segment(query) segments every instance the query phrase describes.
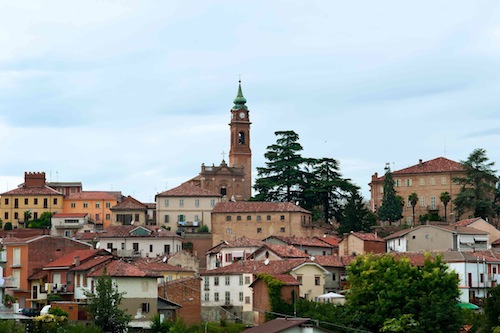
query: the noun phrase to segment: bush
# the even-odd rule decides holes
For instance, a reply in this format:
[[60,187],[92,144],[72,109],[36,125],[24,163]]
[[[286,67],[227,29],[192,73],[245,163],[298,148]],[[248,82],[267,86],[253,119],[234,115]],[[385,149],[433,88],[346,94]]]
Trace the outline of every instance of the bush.
[[197,232],[200,233],[208,233],[209,231],[209,229],[207,225],[201,225],[201,226],[197,228]]
[[12,230],[13,228],[12,223],[10,222],[6,222],[4,226],[4,230]]
[[48,312],[49,314],[53,314],[54,316],[58,316],[69,317],[69,313],[65,311],[60,308],[55,307],[51,307]]

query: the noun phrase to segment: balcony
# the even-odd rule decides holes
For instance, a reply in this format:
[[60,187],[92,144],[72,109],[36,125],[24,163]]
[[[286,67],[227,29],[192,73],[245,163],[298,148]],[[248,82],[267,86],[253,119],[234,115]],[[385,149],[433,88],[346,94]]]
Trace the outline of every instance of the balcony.
[[11,276],[7,277],[4,277],[4,280],[3,287],[8,288],[18,288],[19,286],[19,281],[15,281],[17,280],[13,277]]
[[198,221],[178,221],[177,223],[179,227],[198,227],[200,224],[200,222]]
[[56,294],[62,294],[73,293],[74,289],[73,285],[61,284],[52,284],[51,287],[51,293]]
[[119,257],[141,257],[141,251],[133,250],[121,250],[113,249],[112,253]]

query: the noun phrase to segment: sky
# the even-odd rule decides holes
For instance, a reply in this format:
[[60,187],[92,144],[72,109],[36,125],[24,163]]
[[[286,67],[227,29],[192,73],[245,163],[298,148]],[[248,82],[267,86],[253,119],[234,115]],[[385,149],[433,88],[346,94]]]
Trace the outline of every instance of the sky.
[[218,165],[229,150],[229,128],[230,112],[240,79],[250,112],[253,179],[257,176],[255,168],[264,166],[266,147],[276,142],[275,131],[292,130],[299,134],[303,157],[338,159],[342,175],[359,186],[365,199],[369,198],[369,183],[374,172],[382,174],[386,163],[396,170],[442,156],[458,162],[465,160],[475,148],[484,148],[497,171],[500,166],[500,2],[493,0],[412,1],[262,0],[245,1],[53,0],[5,0],[0,2],[0,193],[13,189],[24,181],[24,172],[46,172],[47,181],[81,182],[86,191],[121,191],[143,202],[154,202],[155,194],[177,186],[199,174],[202,163]]

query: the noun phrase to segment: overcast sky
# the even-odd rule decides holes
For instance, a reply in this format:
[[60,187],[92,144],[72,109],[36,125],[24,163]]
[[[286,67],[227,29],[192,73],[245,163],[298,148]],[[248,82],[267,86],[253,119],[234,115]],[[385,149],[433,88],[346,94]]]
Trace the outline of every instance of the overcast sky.
[[330,157],[340,161],[341,173],[362,188],[365,199],[369,196],[368,184],[374,172],[383,173],[385,164],[390,163],[393,170],[442,156],[458,161],[463,160],[476,148],[486,148],[489,159],[500,165],[500,1],[473,1],[311,1],[148,1],[144,0],[52,1],[3,0],[0,4],[0,194],[23,182],[24,171],[46,172],[48,181],[82,182],[84,190],[114,190],[146,202],[152,202],[156,193],[174,187],[198,174],[202,163],[218,165],[229,148],[229,120],[240,74],[251,117],[251,144],[254,167],[263,166],[266,147],[276,141],[274,131],[293,130],[299,134],[304,157]]

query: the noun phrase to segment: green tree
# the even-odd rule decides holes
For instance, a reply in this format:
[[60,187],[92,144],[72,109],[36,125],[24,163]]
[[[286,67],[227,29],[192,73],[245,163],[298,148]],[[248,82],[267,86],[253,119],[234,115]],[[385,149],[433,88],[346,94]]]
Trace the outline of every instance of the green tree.
[[26,226],[27,224],[27,222],[31,219],[32,215],[32,214],[31,210],[28,210],[24,211],[24,220]]
[[339,234],[348,233],[351,231],[357,232],[358,231],[371,231],[371,227],[376,224],[376,218],[375,214],[368,209],[361,195],[358,190],[351,193],[343,210],[341,216],[338,221],[339,222],[339,226],[338,230]]
[[455,273],[448,270],[448,266],[442,263],[440,255],[432,259],[427,253],[423,267],[412,266],[407,258],[397,259],[389,254],[379,256],[367,255],[358,257],[348,268],[348,281],[350,288],[346,301],[346,305],[352,324],[374,332],[379,332],[385,327],[386,331],[401,331],[401,327],[406,327],[406,332],[457,332],[461,324],[460,309],[457,304],[459,295],[458,283]]
[[302,168],[304,160],[300,153],[303,149],[299,142],[299,135],[293,131],[278,131],[274,133],[278,138],[275,144],[268,146],[265,154],[266,162],[266,167],[257,167],[258,174],[255,183],[254,188],[258,193],[253,199],[257,201],[276,201],[293,202],[299,200],[304,181],[304,172]]
[[500,326],[500,284],[488,290],[488,296],[489,295],[486,299],[483,308],[484,313],[485,317],[484,326],[484,332],[490,332],[496,327]]
[[50,228],[51,226],[51,220],[54,213],[48,212],[43,212],[40,216],[40,217],[28,223],[28,228]]
[[396,194],[394,187],[395,184],[390,168],[387,167],[383,184],[383,197],[381,205],[378,211],[378,216],[380,220],[385,221],[394,222],[400,220],[402,215],[402,198]]
[[109,275],[107,275],[105,269],[103,275],[97,278],[95,286],[95,293],[86,291],[85,294],[88,299],[88,306],[87,310],[94,320],[94,323],[106,332],[119,333],[126,332],[128,323],[132,318],[123,310],[119,308],[124,294],[124,292],[120,293]]
[[410,203],[412,207],[412,225],[416,224],[415,223],[415,207],[418,202],[419,199],[417,193],[413,192],[408,196],[408,200]]
[[495,188],[499,178],[496,175],[496,171],[491,170],[495,163],[488,160],[485,149],[475,149],[469,156],[467,160],[460,162],[465,173],[465,177],[457,177],[452,179],[461,186],[460,191],[457,195],[454,200],[455,209],[459,218],[467,211],[472,211],[474,217],[488,218],[494,215],[495,204],[494,200],[495,196]]
[[161,320],[160,316],[159,314],[155,314],[152,319],[151,322],[150,332],[153,333],[167,333],[169,332],[172,325],[172,322],[165,320]]
[[304,188],[303,197],[301,201],[304,203],[303,207],[312,211],[315,207],[319,207],[321,213],[319,217],[326,222],[331,222],[334,218],[338,220],[341,215],[343,204],[350,196],[354,192],[358,190],[358,187],[351,183],[350,179],[343,178],[340,172],[339,162],[332,158],[323,158],[319,159],[306,159],[305,162],[309,167],[304,174],[305,183]]
[[12,223],[10,222],[6,222],[4,226],[4,230],[12,230],[13,228]]
[[444,208],[444,222],[447,222],[447,206],[450,201],[451,201],[451,197],[449,193],[446,191],[440,194],[440,200],[443,204]]

